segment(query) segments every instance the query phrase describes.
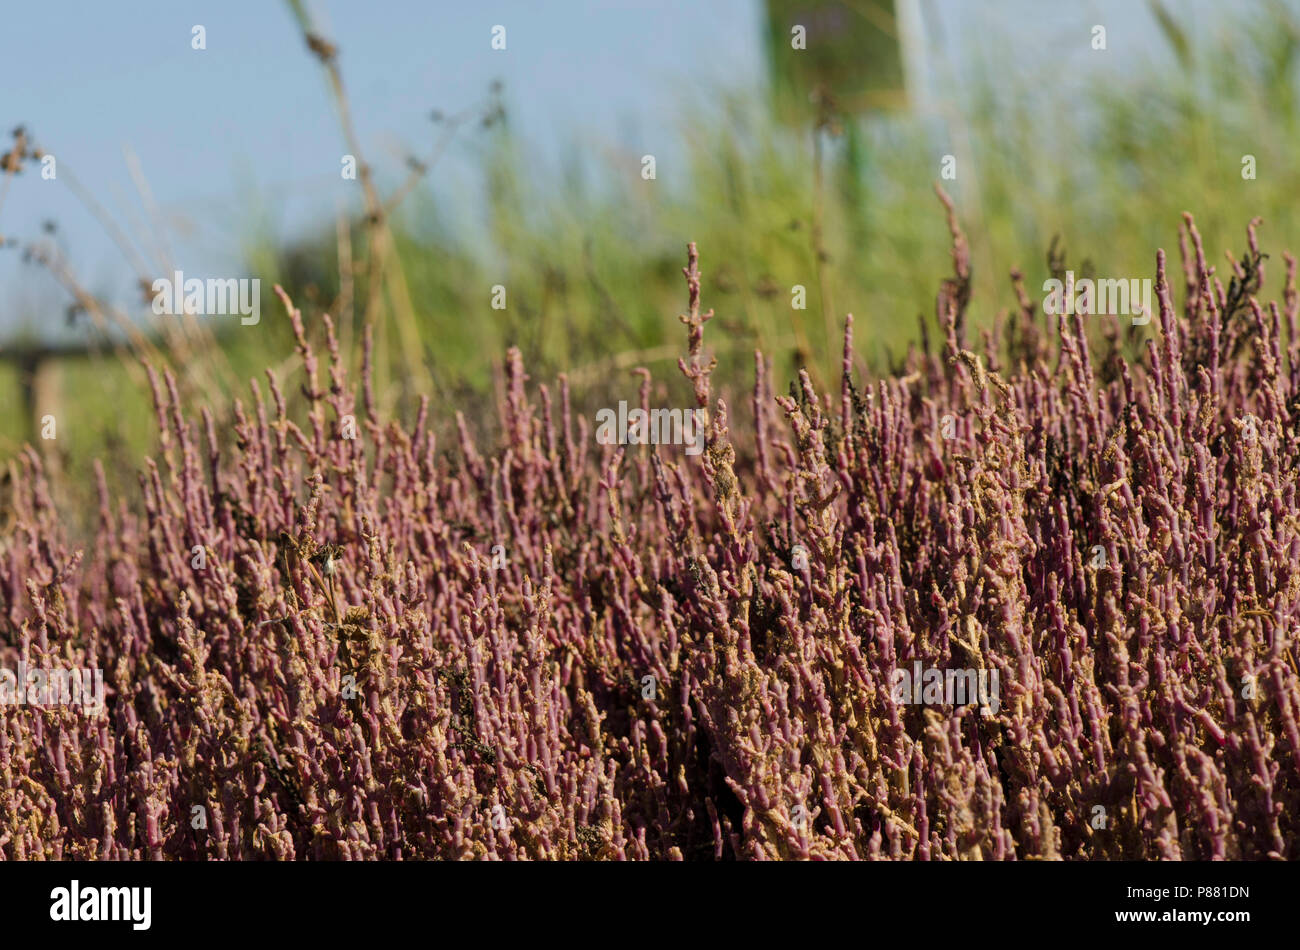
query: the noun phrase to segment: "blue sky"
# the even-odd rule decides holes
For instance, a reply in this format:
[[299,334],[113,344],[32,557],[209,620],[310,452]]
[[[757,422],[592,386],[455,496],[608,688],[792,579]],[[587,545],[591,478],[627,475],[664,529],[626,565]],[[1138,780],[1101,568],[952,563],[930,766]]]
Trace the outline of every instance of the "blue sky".
[[[149,255],[160,234],[172,259],[190,274],[239,274],[240,248],[260,223],[286,238],[305,231],[356,199],[356,186],[338,175],[343,142],[322,72],[305,48],[286,5],[275,0],[137,0],[34,3],[0,0],[1,133],[22,122]],[[307,0],[322,33],[336,42],[359,133],[373,165],[397,176],[405,153],[429,151],[437,133],[429,110],[459,111],[483,100],[492,79],[503,80],[512,123],[546,164],[570,149],[630,148],[670,155],[679,136],[680,105],[714,88],[755,88],[764,81],[760,0],[515,0],[507,2],[420,0]],[[944,65],[927,73],[927,83],[942,94],[976,60],[1057,71],[1060,64],[1109,69],[1153,43],[1153,27],[1144,5],[1126,0],[1058,6],[1033,0],[973,4],[960,0],[915,0],[927,29],[927,61]],[[0,213],[0,234],[26,241],[38,237],[45,219],[58,221],[60,243],[87,287],[122,300],[133,282],[132,269],[64,179],[46,183],[30,170],[13,181]],[[19,324],[52,326],[61,322],[65,298],[49,278],[19,264],[18,253],[0,252],[0,333]],[[436,187],[470,215],[475,177],[470,150],[454,146],[436,172]],[[1094,21],[1107,24],[1116,58],[1088,63],[1067,39]],[[507,51],[489,49],[494,24],[507,27]],[[206,27],[206,51],[190,48],[195,23]],[[1210,3],[1186,0],[1177,7],[1195,9],[1202,24]],[[151,197],[145,201],[131,172],[134,161]]]
[[[345,148],[322,71],[307,51],[285,4],[269,0],[25,3],[0,0],[0,58],[7,74],[0,103],[3,134],[20,122],[102,203],[132,237],[145,239],[161,219],[170,249],[194,273],[236,267],[240,242],[250,232],[249,210],[260,208],[276,233],[293,234],[355,198],[356,185],[340,179],[339,162]],[[669,103],[690,82],[754,83],[760,71],[758,6],[747,0],[620,0],[616,3],[342,2],[308,2],[322,32],[336,41],[358,131],[373,166],[398,173],[406,151],[430,151],[438,129],[427,118],[433,108],[453,113],[484,100],[491,80],[503,80],[513,125],[547,157],[575,138],[606,143],[661,134],[673,125]],[[91,288],[114,295],[131,281],[130,270],[108,237],[63,181],[46,182],[27,171],[14,180],[0,215],[0,233],[25,240],[38,236],[47,217],[60,223],[62,244]],[[59,298],[47,278],[34,279],[12,249],[0,256],[0,326],[10,326]],[[454,144],[437,176],[463,184],[472,171]],[[156,205],[156,218],[148,213],[132,177],[126,150],[134,155]],[[507,50],[490,50],[491,27],[507,26]],[[207,50],[191,49],[191,29],[205,26]]]

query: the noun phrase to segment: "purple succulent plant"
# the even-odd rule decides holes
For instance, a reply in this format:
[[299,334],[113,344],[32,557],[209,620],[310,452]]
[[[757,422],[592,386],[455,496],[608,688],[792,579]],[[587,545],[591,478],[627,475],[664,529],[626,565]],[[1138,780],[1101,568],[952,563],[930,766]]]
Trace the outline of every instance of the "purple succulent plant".
[[[0,667],[102,669],[106,708],[0,704],[0,855],[7,859],[597,859],[1296,858],[1300,813],[1300,694],[1294,631],[1300,583],[1300,344],[1294,258],[1288,257],[1283,305],[1258,303],[1264,263],[1251,222],[1248,252],[1225,284],[1209,265],[1190,215],[1182,231],[1184,304],[1177,310],[1163,252],[1156,257],[1157,320],[1140,329],[1101,315],[1045,315],[1013,273],[1018,305],[972,348],[965,336],[971,285],[966,243],[947,197],[955,268],[936,301],[942,343],[912,349],[901,374],[858,388],[848,318],[840,394],[818,393],[805,373],[787,396],[774,397],[763,356],[743,425],[717,391],[704,347],[698,255],[689,247],[688,357],[680,363],[705,422],[704,452],[596,443],[566,384],[529,388],[518,350],[509,352],[499,445],[483,449],[458,415],[458,446],[439,446],[425,401],[411,426],[378,416],[366,369],[359,404],[327,316],[321,366],[299,312],[285,299],[301,353],[305,414],[295,411],[272,372],[223,427],[211,411],[187,415],[172,377],[151,372],[160,440],[133,499],[111,498],[101,469],[98,534],[75,546],[31,448],[9,463],[10,526],[0,538]],[[919,702],[893,688],[903,672],[922,669],[996,672],[997,703]]]

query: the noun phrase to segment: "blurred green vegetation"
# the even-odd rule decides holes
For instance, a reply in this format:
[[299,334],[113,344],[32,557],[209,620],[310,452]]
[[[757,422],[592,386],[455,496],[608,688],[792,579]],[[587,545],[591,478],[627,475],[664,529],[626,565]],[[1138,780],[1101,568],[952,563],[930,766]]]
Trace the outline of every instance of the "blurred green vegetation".
[[[778,391],[802,364],[821,382],[836,378],[843,313],[855,313],[857,352],[865,370],[886,372],[918,334],[918,318],[933,323],[934,292],[952,269],[948,231],[933,189],[944,155],[956,156],[957,178],[941,183],[954,197],[971,249],[975,285],[970,320],[979,326],[1013,303],[1007,272],[1020,266],[1035,298],[1046,274],[1046,248],[1059,234],[1072,266],[1115,277],[1153,276],[1156,249],[1163,246],[1176,264],[1179,215],[1192,211],[1216,265],[1244,249],[1246,222],[1260,214],[1264,250],[1272,255],[1264,294],[1279,293],[1282,249],[1300,247],[1300,166],[1289,155],[1300,136],[1296,63],[1300,22],[1288,7],[1266,1],[1199,46],[1158,6],[1165,48],[1145,63],[1123,62],[1106,77],[1060,93],[1046,77],[1017,81],[994,68],[963,81],[962,100],[925,112],[842,116],[828,97],[811,106],[803,126],[776,119],[768,99],[752,90],[703,92],[682,106],[682,175],[667,175],[661,155],[658,180],[641,179],[641,155],[577,156],[557,174],[540,173],[527,144],[511,131],[508,89],[484,129],[460,146],[475,148],[487,200],[482,240],[469,240],[452,206],[424,182],[391,219],[393,244],[414,312],[436,416],[448,421],[454,409],[488,423],[494,383],[506,346],[519,345],[532,379],[548,383],[561,370],[570,373],[578,406],[635,393],[631,369],[642,364],[677,386],[676,358],[683,350],[685,243],[694,240],[700,248],[704,307],[716,309],[705,343],[719,355],[719,373],[739,390],[750,383],[755,347],[775,358]],[[223,380],[215,404],[270,365],[292,368],[294,342],[270,286],[280,281],[314,325],[322,308],[336,316],[353,366],[360,364],[360,326],[369,289],[364,267],[340,268],[340,236],[332,229],[288,247],[249,235],[249,273],[263,278],[263,327],[257,335],[236,330],[222,338]],[[88,435],[67,441],[65,471],[85,479],[95,454],[135,466],[153,444],[147,396],[111,358],[69,363],[63,375],[67,402],[88,417],[74,427]],[[381,400],[409,418],[419,394],[410,382],[390,287],[385,286],[376,335]],[[363,262],[376,232],[360,220],[345,230],[351,258]],[[12,450],[23,436],[24,420],[10,413],[0,424],[0,449]],[[506,286],[507,309],[491,309],[492,287]],[[793,285],[806,287],[807,310],[791,308]],[[1257,179],[1242,179],[1244,155],[1255,156]]]

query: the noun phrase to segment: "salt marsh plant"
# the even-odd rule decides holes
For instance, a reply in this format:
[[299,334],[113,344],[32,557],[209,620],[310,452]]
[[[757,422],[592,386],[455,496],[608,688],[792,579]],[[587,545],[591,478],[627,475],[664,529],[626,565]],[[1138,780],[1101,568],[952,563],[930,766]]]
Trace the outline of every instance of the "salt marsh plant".
[[[1015,308],[977,343],[967,340],[970,252],[950,208],[954,269],[936,298],[942,338],[911,349],[901,373],[869,383],[853,378],[852,318],[846,324],[839,392],[818,392],[806,373],[777,397],[761,353],[744,421],[713,376],[696,247],[689,248],[686,378],[704,435],[699,455],[664,445],[601,444],[571,402],[570,381],[531,386],[518,351],[510,352],[495,444],[482,444],[462,417],[451,445],[434,435],[428,398],[409,421],[380,415],[367,365],[354,386],[329,317],[308,321],[284,298],[300,356],[301,413],[274,371],[232,406],[229,427],[210,410],[190,415],[170,374],[150,372],[159,441],[132,497],[114,497],[101,477],[97,535],[79,545],[52,500],[38,453],[27,449],[8,465],[0,556],[0,665],[105,670],[105,712],[96,718],[75,707],[0,706],[0,854],[7,858],[1074,859],[1296,858],[1300,809],[1300,705],[1294,632],[1300,579],[1300,344],[1294,260],[1288,256],[1282,303],[1258,301],[1265,263],[1252,221],[1245,256],[1225,275],[1210,267],[1190,216],[1180,231],[1181,271],[1154,258],[1155,319],[1143,327],[1105,316],[1045,314],[1014,275]],[[997,704],[900,703],[894,674],[917,666],[996,673]],[[640,409],[652,410],[647,372]]]

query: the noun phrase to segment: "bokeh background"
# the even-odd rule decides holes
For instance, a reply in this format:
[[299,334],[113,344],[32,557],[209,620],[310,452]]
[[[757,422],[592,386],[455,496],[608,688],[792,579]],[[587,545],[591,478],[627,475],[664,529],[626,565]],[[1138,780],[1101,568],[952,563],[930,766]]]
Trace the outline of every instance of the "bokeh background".
[[[333,314],[354,367],[365,323],[373,325],[379,398],[389,412],[408,418],[426,393],[443,424],[459,411],[488,426],[505,347],[518,345],[536,381],[567,371],[580,406],[600,406],[636,394],[635,367],[649,367],[672,395],[682,337],[684,243],[700,246],[706,305],[718,313],[705,338],[737,383],[748,381],[755,347],[773,357],[780,387],[803,364],[824,381],[836,367],[843,313],[853,312],[862,371],[886,373],[933,315],[936,286],[952,270],[946,224],[933,190],[946,154],[956,158],[951,193],[972,247],[975,322],[1013,304],[1007,273],[1019,266],[1036,293],[1054,237],[1073,268],[1116,277],[1152,277],[1157,246],[1176,254],[1180,213],[1191,210],[1217,262],[1244,249],[1246,221],[1262,215],[1265,251],[1298,248],[1297,71],[1300,7],[1296,2],[1098,2],[1061,5],[1022,0],[638,0],[472,3],[319,0],[9,4],[0,15],[0,121],[58,160],[53,182],[30,160],[0,180],[0,459],[33,442],[70,484],[89,485],[92,458],[127,477],[154,446],[152,411],[139,357],[177,369],[187,399],[216,407],[221,419],[268,366],[282,378],[296,360],[291,332],[271,285],[284,284],[319,339],[321,311]],[[260,278],[263,322],[247,328],[235,316],[159,323],[140,287],[179,268],[189,277]],[[370,181],[342,179],[340,157],[358,152]],[[52,412],[59,438],[42,441],[34,421]],[[807,27],[807,50],[791,50],[791,23]],[[807,310],[791,308],[793,285],[807,288]],[[507,309],[491,308],[493,285],[506,286]],[[491,48],[493,26],[506,27],[506,49]],[[203,25],[207,49],[192,49],[193,26]],[[644,155],[655,156],[655,179],[642,178]],[[1244,155],[1255,156],[1255,178],[1242,178]]]

